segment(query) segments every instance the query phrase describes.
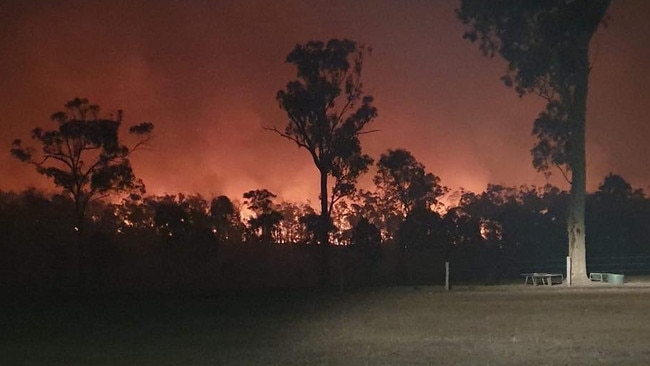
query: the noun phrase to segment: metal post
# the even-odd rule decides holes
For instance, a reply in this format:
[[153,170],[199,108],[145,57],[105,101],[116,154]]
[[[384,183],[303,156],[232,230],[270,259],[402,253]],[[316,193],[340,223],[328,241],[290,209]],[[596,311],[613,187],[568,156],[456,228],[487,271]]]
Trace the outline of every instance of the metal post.
[[445,263],[445,288],[448,292],[450,290],[450,286],[449,279],[450,278],[449,274],[449,263],[447,260]]
[[566,258],[566,262],[567,274],[566,272],[567,284],[569,286],[571,286],[571,258],[572,257],[568,256]]

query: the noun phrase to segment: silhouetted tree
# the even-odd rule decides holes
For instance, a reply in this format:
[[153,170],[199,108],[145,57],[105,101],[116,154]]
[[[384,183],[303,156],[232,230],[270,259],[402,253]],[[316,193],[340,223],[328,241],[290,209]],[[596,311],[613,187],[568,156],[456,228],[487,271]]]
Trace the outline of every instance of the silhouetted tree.
[[309,241],[309,235],[307,232],[305,224],[300,219],[315,212],[308,204],[296,204],[291,202],[283,201],[275,207],[281,215],[282,219],[278,226],[278,241],[282,243],[305,243]]
[[378,255],[381,241],[379,230],[365,218],[362,218],[353,226],[350,246],[367,252],[370,257],[374,257]]
[[312,211],[304,213],[299,219],[299,221],[305,229],[306,238],[306,242],[312,244],[317,243],[317,239],[319,228],[319,223],[321,222],[320,217],[318,214]]
[[41,152],[37,153],[34,148],[23,146],[21,139],[14,140],[11,150],[12,155],[21,160],[34,165],[37,172],[50,178],[68,195],[73,199],[78,222],[78,229],[82,230],[85,211],[90,201],[117,192],[144,191],[144,184],[134,176],[128,155],[148,140],[153,129],[153,124],[145,122],[130,128],[129,133],[142,137],[134,147],[130,148],[120,143],[117,133],[122,122],[122,112],[118,111],[117,117],[99,118],[99,106],[90,104],[88,100],[76,98],[65,104],[66,111],[54,113],[51,117],[52,121],[58,124],[58,129],[47,131],[36,127],[32,132],[32,138],[41,145]]
[[211,201],[210,210],[210,216],[213,219],[217,238],[221,242],[231,241],[235,240],[237,241],[241,240],[241,231],[239,228],[241,224],[240,214],[231,200],[226,196],[221,195],[215,198]]
[[194,279],[196,280],[210,268],[211,260],[216,257],[218,250],[218,241],[212,231],[212,221],[209,214],[209,203],[199,194],[189,195],[180,193],[176,195],[169,195],[148,197],[144,200],[154,209],[154,220],[157,232],[158,244],[155,253],[160,256],[162,267],[160,280],[169,285],[190,284]]
[[[336,201],[354,192],[357,177],[365,172],[372,160],[368,155],[362,154],[359,136],[366,131],[365,127],[377,116],[377,109],[372,105],[373,97],[364,95],[361,75],[364,55],[370,50],[349,40],[332,39],[327,42],[311,41],[303,45],[297,45],[287,57],[285,61],[297,67],[297,79],[288,83],[285,90],[277,92],[277,99],[281,108],[287,112],[288,124],[282,131],[274,127],[270,129],[283,137],[295,142],[299,147],[307,150],[320,174],[320,197],[321,209],[317,240],[323,247],[322,269],[321,281],[326,282],[329,276],[328,251],[332,207]],[[331,192],[328,192],[328,179],[331,175],[335,180]]]
[[[488,280],[504,274],[506,269],[518,274],[522,271],[549,271],[549,268],[541,267],[551,262],[563,265],[566,245],[565,224],[565,195],[558,189],[549,185],[541,188],[522,186],[517,188],[490,184],[483,193],[463,192],[458,206],[447,213],[445,219],[456,251],[455,256],[474,268],[467,268],[485,274]],[[514,265],[523,262],[527,263],[524,268],[511,268],[502,264]],[[478,260],[470,260],[474,256],[478,256]]]
[[427,173],[423,164],[417,161],[411,153],[403,149],[395,149],[381,155],[377,165],[377,172],[374,179],[380,198],[384,202],[389,204],[405,218],[416,206],[429,208],[438,202],[438,198],[448,190],[439,184],[440,178],[431,173]]
[[649,252],[647,241],[649,231],[647,223],[650,218],[650,207],[643,191],[639,189],[634,189],[622,176],[610,173],[606,176],[596,192],[590,195],[587,200],[587,213],[588,233],[587,240],[590,247],[589,257],[621,257],[643,255]]
[[117,228],[117,232],[122,233],[129,231],[139,230],[153,228],[155,227],[155,214],[154,207],[147,203],[151,201],[147,198],[141,197],[138,199],[124,199],[118,204],[113,204],[113,215],[115,216]]
[[[498,219],[503,228],[503,246],[506,251],[507,256],[513,260],[524,260],[530,262],[552,261],[563,265],[566,252],[567,239],[566,234],[566,205],[565,201],[566,194],[555,187],[548,185],[542,188],[522,186],[512,192],[514,198],[501,208],[498,215]],[[532,269],[522,269],[527,272]]]
[[499,1],[463,0],[457,14],[463,24],[469,24],[472,28],[464,34],[464,38],[479,42],[480,50],[486,55],[500,54],[508,63],[508,73],[502,78],[507,86],[513,86],[520,95],[535,93],[547,100],[547,106],[535,122],[533,132],[538,138],[538,143],[532,150],[534,167],[547,173],[550,166],[558,166],[570,181],[571,185],[567,225],[569,252],[572,262],[572,281],[587,281],[585,234],[586,161],[585,146],[586,107],[590,66],[588,50],[591,38],[602,22],[611,0],[558,0],[536,1],[503,0]]
[[374,225],[370,223],[367,219],[362,217],[356,223],[352,228],[349,249],[360,257],[360,263],[356,264],[361,266],[366,273],[367,278],[367,282],[371,283],[375,266],[381,255],[381,235],[379,229]]
[[208,203],[200,194],[188,195],[180,193],[177,195],[168,195],[147,197],[145,200],[149,206],[153,208],[154,212],[154,222],[160,234],[177,242],[187,238],[188,244],[194,244],[207,242],[214,238],[212,231],[213,225],[210,215],[210,209]]
[[276,210],[272,201],[277,196],[271,192],[265,189],[258,189],[244,193],[244,203],[256,216],[249,219],[250,229],[261,242],[265,244],[270,244],[274,242],[274,231],[282,219],[281,213]]
[[40,146],[40,153],[31,147],[24,146],[19,138],[14,140],[11,149],[11,154],[20,160],[34,165],[38,173],[52,179],[55,185],[61,188],[65,194],[73,199],[77,229],[80,233],[78,241],[79,275],[80,285],[83,285],[83,263],[84,251],[82,238],[85,214],[89,204],[93,200],[104,197],[112,193],[127,192],[144,193],[144,186],[141,180],[136,179],[129,160],[130,154],[148,140],[153,129],[153,124],[146,122],[130,127],[129,132],[140,139],[131,149],[119,141],[118,131],[122,121],[122,112],[118,111],[117,116],[99,117],[99,106],[91,104],[87,99],[75,98],[65,104],[65,111],[54,113],[50,119],[58,125],[56,129],[46,131],[36,127],[32,132],[32,137]]
[[[326,43],[315,41],[311,41],[304,45],[297,45],[287,57],[286,62],[296,66],[298,79],[288,83],[285,90],[277,92],[277,98],[281,108],[287,112],[288,124],[282,131],[276,128],[271,130],[292,141],[309,152],[320,174],[321,228],[319,239],[321,244],[328,245],[327,230],[333,204],[339,199],[353,192],[357,177],[364,172],[372,161],[370,157],[361,153],[359,135],[366,132],[365,128],[377,115],[376,107],[372,106],[373,97],[364,95],[361,80],[363,58],[368,49],[349,40],[332,39]],[[328,190],[328,179],[331,175],[335,180],[330,196]]]
[[178,197],[175,195],[170,195],[147,197],[148,204],[154,209],[154,222],[159,233],[167,237],[171,238],[171,240],[178,241],[190,233],[191,225],[189,205],[185,200],[185,196],[179,193]]
[[480,235],[477,224],[475,224],[476,218],[472,216],[462,207],[456,206],[447,210],[443,219],[449,235],[450,244],[457,248],[466,246],[477,242]]
[[369,191],[361,190],[354,195],[353,200],[350,205],[351,216],[356,218],[365,217],[380,230],[382,237],[382,241],[393,242],[397,231],[404,218],[403,213],[395,209],[394,205],[390,202],[384,199],[379,190],[375,189],[374,191]]
[[396,241],[400,247],[402,256],[402,260],[407,260],[403,263],[406,266],[409,282],[416,284],[422,281],[421,273],[426,272],[430,272],[433,267],[444,262],[448,255],[450,239],[443,221],[439,214],[424,206],[415,206],[409,213],[400,225],[396,235]]
[[645,197],[643,191],[639,189],[634,190],[631,185],[621,176],[617,174],[609,173],[604,179],[602,183],[599,185],[598,190],[594,195],[597,199],[604,201],[618,201]]
[[404,250],[415,249],[432,248],[436,247],[441,248],[446,245],[449,241],[444,227],[440,215],[424,207],[418,206],[406,217],[405,221],[401,224],[397,234],[400,245]]

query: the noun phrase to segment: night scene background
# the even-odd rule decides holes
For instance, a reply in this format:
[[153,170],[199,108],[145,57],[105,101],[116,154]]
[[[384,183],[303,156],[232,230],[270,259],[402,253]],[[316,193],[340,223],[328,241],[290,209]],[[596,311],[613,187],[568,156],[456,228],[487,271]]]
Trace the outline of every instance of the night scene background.
[[[468,30],[455,13],[461,1],[257,1],[4,1],[0,5],[0,147],[0,283],[0,289],[14,299],[4,305],[10,339],[0,342],[1,364],[76,364],[470,364],[479,357],[489,363],[590,363],[595,355],[609,364],[645,359],[649,332],[643,328],[650,299],[643,285],[603,301],[609,310],[627,302],[629,313],[600,323],[586,313],[602,293],[536,291],[488,290],[523,283],[522,272],[566,273],[568,192],[570,187],[560,170],[536,171],[530,151],[538,140],[530,131],[547,101],[531,93],[521,97],[500,79],[509,70],[502,56],[486,57],[462,35]],[[589,45],[590,72],[586,117],[586,233],[587,269],[591,272],[615,272],[642,283],[650,271],[650,128],[649,123],[650,1],[614,0]],[[378,114],[359,137],[361,151],[374,161],[353,182],[353,189],[332,204],[326,246],[321,239],[319,173],[309,152],[281,135],[289,119],[277,96],[297,75],[287,56],[299,44],[349,39],[365,49],[361,81]],[[39,153],[40,143],[32,138],[32,129],[55,130],[58,125],[49,118],[75,98],[87,98],[105,119],[121,119],[118,143],[135,148],[128,158],[137,181],[117,194],[97,194],[79,218],[74,199],[14,152],[16,138]],[[577,331],[609,331],[618,324],[626,325],[613,343],[576,336]],[[444,298],[445,262],[450,262],[452,283],[466,290]],[[543,303],[555,317],[525,316],[529,303]],[[146,137],[128,134],[130,125],[152,122]],[[391,168],[409,178],[399,184],[386,178]],[[490,319],[490,332],[476,333],[477,319]],[[546,336],[561,337],[557,344],[546,341]]]

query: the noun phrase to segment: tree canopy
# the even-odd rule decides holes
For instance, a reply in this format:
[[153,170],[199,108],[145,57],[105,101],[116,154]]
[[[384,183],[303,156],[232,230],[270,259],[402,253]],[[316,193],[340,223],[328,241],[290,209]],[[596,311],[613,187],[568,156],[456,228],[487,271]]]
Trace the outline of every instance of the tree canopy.
[[153,123],[145,122],[130,127],[129,132],[139,137],[138,142],[130,148],[120,142],[118,132],[122,122],[123,112],[118,111],[116,116],[99,117],[99,106],[90,103],[88,99],[76,98],[65,104],[65,111],[54,113],[51,117],[52,122],[56,123],[57,128],[51,130],[33,129],[32,137],[40,146],[40,152],[32,147],[23,145],[22,139],[15,139],[11,148],[11,154],[20,160],[34,165],[37,172],[53,180],[54,184],[62,189],[65,194],[70,195],[75,204],[75,210],[81,226],[85,211],[90,201],[113,193],[128,192],[140,194],[144,192],[144,184],[135,176],[129,160],[130,154],[149,140],[153,127]]
[[[334,202],[354,192],[357,178],[366,171],[372,159],[361,151],[360,135],[369,131],[365,128],[377,115],[377,110],[372,104],[373,98],[364,94],[361,76],[364,56],[370,50],[347,39],[331,39],[326,43],[319,41],[311,41],[295,47],[286,58],[286,62],[296,66],[298,79],[287,83],[286,88],[277,93],[277,99],[282,109],[287,113],[288,122],[284,129],[270,128],[274,132],[296,143],[299,147],[307,150],[320,174],[321,227],[326,231]],[[328,189],[328,176],[336,179],[330,193]],[[327,244],[327,231],[320,234],[320,243]]]
[[417,161],[411,153],[404,149],[395,149],[381,155],[377,165],[377,173],[373,179],[383,200],[391,204],[405,217],[416,207],[429,208],[438,202],[438,198],[446,192],[447,188],[440,185],[440,178],[431,173],[426,172],[423,164]]
[[282,219],[281,213],[276,210],[272,200],[278,196],[265,189],[258,189],[249,191],[243,194],[247,208],[253,212],[255,216],[249,219],[249,224],[253,233],[262,243],[269,244],[273,243],[273,239],[274,230]]

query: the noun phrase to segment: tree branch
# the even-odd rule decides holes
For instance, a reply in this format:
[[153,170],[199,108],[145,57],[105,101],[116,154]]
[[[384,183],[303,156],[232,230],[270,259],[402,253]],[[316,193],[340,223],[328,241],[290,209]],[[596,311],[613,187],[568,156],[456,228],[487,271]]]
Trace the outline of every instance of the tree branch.
[[300,147],[302,147],[308,150],[310,150],[309,146],[305,143],[301,142],[296,138],[280,131],[275,127],[264,127],[264,129],[275,133],[282,137],[290,140],[294,142]]
[[561,173],[567,183],[572,184],[572,180],[568,178],[568,169],[561,169],[563,168],[559,165],[554,165]]
[[378,129],[373,129],[375,130],[361,131],[360,131],[355,132],[359,135],[368,134],[382,131]]

